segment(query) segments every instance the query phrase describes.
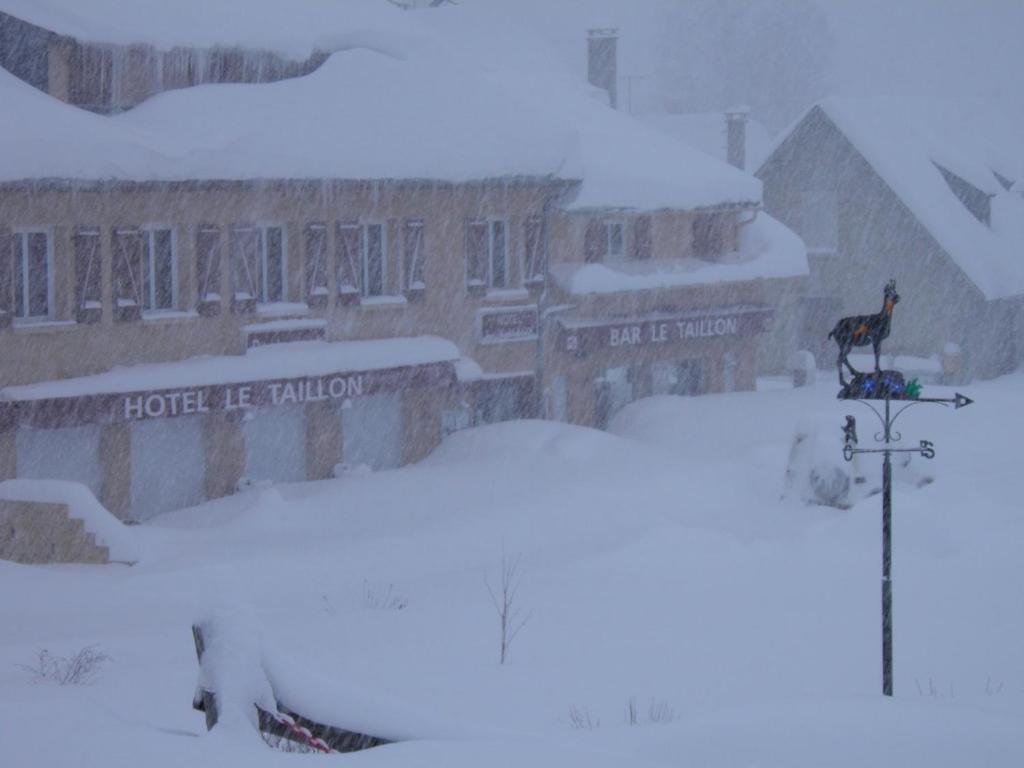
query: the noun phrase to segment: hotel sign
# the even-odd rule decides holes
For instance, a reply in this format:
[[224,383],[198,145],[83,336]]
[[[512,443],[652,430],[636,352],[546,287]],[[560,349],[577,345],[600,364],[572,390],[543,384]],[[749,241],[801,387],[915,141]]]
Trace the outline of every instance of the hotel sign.
[[0,402],[0,430],[14,428],[21,425],[43,428],[52,428],[90,424],[115,424],[192,415],[243,414],[247,409],[319,402],[340,402],[365,395],[400,391],[410,388],[451,386],[455,381],[454,366],[450,361],[372,371],[339,373],[317,376],[216,384],[133,392],[107,393],[45,399]]
[[123,420],[129,421],[208,413],[215,411],[231,412],[248,408],[325,401],[356,397],[363,394],[365,373],[360,375],[324,377],[243,384],[128,395],[123,398]]
[[749,338],[764,331],[772,314],[769,308],[744,308],[709,310],[704,312],[673,315],[656,315],[628,320],[590,321],[569,321],[563,328],[563,349],[581,355],[591,352],[613,349],[629,349],[667,344],[690,343],[705,340]]

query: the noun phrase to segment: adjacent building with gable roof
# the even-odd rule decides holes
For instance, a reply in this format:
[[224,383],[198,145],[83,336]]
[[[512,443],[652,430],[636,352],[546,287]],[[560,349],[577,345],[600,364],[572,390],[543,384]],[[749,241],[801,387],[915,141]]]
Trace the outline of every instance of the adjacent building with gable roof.
[[756,174],[765,184],[765,209],[802,236],[807,246],[811,271],[799,344],[815,353],[819,361],[830,362],[835,350],[824,337],[841,315],[869,312],[881,306],[881,288],[889,278],[895,278],[901,297],[886,350],[908,354],[943,357],[947,378],[990,377],[1016,369],[1024,355],[1024,236],[1024,201],[1007,190],[1015,181],[993,171],[986,163],[942,139],[942,125],[925,125],[883,102],[831,98],[814,106],[779,138]]

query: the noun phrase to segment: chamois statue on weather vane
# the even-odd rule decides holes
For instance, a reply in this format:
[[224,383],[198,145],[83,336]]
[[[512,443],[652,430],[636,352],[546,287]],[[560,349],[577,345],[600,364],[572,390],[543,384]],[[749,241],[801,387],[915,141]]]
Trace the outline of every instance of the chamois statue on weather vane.
[[848,355],[853,347],[872,345],[875,359],[875,375],[879,377],[882,373],[880,363],[881,342],[889,336],[891,328],[893,310],[900,297],[896,290],[895,280],[889,280],[885,287],[882,310],[876,314],[851,316],[840,319],[828,335],[829,339],[835,339],[839,349],[837,364],[840,384],[844,389],[850,386],[845,379],[843,373],[843,365],[850,370],[855,382],[864,375],[854,369],[848,360]]

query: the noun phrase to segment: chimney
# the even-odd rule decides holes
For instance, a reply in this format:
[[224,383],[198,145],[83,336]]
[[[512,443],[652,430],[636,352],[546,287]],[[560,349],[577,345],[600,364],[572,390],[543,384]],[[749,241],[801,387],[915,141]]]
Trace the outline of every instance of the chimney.
[[606,91],[609,96],[609,104],[613,109],[617,108],[617,50],[618,30],[613,28],[588,29],[588,71],[588,81],[593,85]]
[[749,117],[749,108],[744,106],[738,106],[725,111],[727,139],[727,150],[726,157],[729,164],[741,170],[745,170],[746,160],[746,128]]

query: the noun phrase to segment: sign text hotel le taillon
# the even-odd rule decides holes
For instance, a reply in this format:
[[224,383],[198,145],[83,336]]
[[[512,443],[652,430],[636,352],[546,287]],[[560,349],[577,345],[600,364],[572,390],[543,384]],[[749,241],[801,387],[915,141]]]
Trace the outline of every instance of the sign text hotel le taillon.
[[135,420],[207,413],[214,411],[232,411],[267,405],[272,406],[343,399],[362,395],[364,390],[363,375],[316,377],[282,381],[210,386],[167,392],[127,395],[122,403],[124,420]]

